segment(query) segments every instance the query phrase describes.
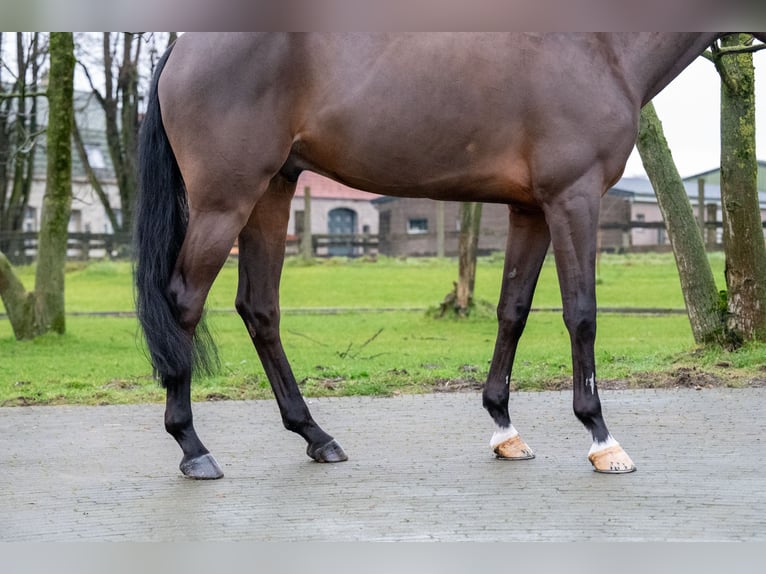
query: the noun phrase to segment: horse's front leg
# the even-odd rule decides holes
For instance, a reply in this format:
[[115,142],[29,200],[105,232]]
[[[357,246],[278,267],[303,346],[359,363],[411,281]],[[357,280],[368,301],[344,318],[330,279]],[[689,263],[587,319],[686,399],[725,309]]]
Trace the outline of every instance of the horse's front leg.
[[573,367],[573,405],[574,413],[590,432],[593,440],[588,457],[597,472],[624,473],[634,471],[636,467],[631,459],[609,432],[603,417],[596,381],[594,348],[596,333],[596,313],[595,268],[600,197],[597,192],[599,185],[598,178],[584,179],[558,195],[544,207],[551,234],[561,292],[565,324],[570,335]]
[[538,278],[550,241],[550,237],[543,213],[539,211],[526,211],[510,208],[508,237],[500,298],[497,310],[498,322],[498,331],[494,353],[483,395],[483,403],[497,426],[489,444],[498,458],[508,460],[520,460],[534,458],[533,451],[521,438],[511,422],[508,409],[510,376],[518,343],[524,329]]
[[347,456],[339,444],[314,421],[300,391],[281,343],[280,330],[279,286],[284,257],[286,234],[292,196],[296,185],[276,175],[267,192],[260,198],[239,238],[239,282],[236,307],[248,330],[276,398],[285,427],[303,437],[308,442],[307,455],[319,462],[339,462],[347,460]]

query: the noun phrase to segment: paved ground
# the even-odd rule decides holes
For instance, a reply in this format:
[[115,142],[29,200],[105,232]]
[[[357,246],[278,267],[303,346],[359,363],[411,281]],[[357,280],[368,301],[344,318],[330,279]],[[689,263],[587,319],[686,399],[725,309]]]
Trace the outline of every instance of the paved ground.
[[0,541],[128,540],[133,541],[230,540],[483,540],[493,541],[670,540],[766,540],[766,490],[764,486],[766,389],[604,391],[602,397],[609,426],[637,463],[638,473],[614,477],[593,473],[585,457],[590,441],[571,413],[569,392],[521,393],[512,395],[514,422],[538,456],[534,461],[496,462],[487,446],[492,428],[477,393],[379,398],[312,399],[311,407],[316,419],[343,444],[351,460],[335,465],[314,464],[304,454],[303,440],[282,429],[273,401],[208,403],[195,405],[197,428],[227,473],[223,481],[197,482],[182,478],[177,470],[181,452],[162,428],[162,405],[0,408],[0,462],[3,468],[0,495]]

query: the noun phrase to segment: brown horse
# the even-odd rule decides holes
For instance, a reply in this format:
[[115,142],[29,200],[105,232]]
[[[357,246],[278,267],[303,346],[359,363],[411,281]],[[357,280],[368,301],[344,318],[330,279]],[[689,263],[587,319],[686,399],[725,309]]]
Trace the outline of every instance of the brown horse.
[[311,170],[363,190],[387,195],[508,204],[510,226],[498,314],[499,329],[482,401],[497,427],[490,444],[498,458],[517,460],[535,456],[512,425],[508,410],[510,376],[518,341],[524,328],[541,265],[552,242],[572,351],[575,415],[593,435],[589,458],[596,471],[619,473],[636,470],[632,461],[610,434],[603,419],[595,377],[594,344],[596,332],[595,262],[600,196],[619,179],[635,141],[640,109],[719,36],[715,34],[411,34],[407,35],[249,34],[184,34],[163,58],[156,73],[141,136],[141,191],[137,212],[137,309],[155,369],[167,391],[165,427],[183,449],[182,472],[191,478],[218,478],[224,474],[193,428],[190,392],[192,369],[211,366],[210,341],[201,322],[206,295],[235,241],[239,240],[239,286],[236,302],[276,396],[285,427],[305,437],[311,458],[328,463],[347,460],[343,449],[311,418],[280,342],[278,293],[291,201],[300,171]]

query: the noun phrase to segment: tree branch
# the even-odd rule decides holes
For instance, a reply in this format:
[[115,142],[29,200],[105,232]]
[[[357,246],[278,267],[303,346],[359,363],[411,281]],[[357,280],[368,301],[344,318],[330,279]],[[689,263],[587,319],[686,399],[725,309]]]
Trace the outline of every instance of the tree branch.
[[114,231],[118,231],[119,227],[116,215],[110,203],[108,196],[105,192],[102,185],[90,163],[80,130],[76,120],[73,123],[73,138],[77,152],[85,171],[88,180],[101,202]]
[[721,57],[725,55],[734,54],[753,53],[761,50],[766,49],[766,44],[760,44],[756,45],[746,46],[745,45],[730,47],[721,48],[718,50],[717,57]]
[[47,92],[35,92],[17,93],[0,93],[0,101],[10,99],[21,98],[47,97]]
[[723,84],[731,91],[735,91],[736,87],[736,83],[726,67],[722,64],[721,57],[721,51],[724,49],[716,43],[711,46],[712,57],[712,61],[715,66]]
[[87,67],[82,62],[78,60],[77,62],[82,69],[85,74],[86,78],[91,86],[92,92],[102,106],[102,108],[105,104],[105,100],[104,97],[98,90],[95,85]]

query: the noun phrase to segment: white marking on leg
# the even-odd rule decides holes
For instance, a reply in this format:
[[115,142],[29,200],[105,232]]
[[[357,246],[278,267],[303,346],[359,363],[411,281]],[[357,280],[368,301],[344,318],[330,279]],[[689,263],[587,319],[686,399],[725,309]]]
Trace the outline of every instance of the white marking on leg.
[[519,434],[512,424],[508,427],[502,427],[498,426],[491,439],[490,443],[490,447],[494,449],[495,447],[509,439],[513,438]]
[[590,377],[586,380],[586,384],[588,384],[592,395],[595,394],[595,374],[592,373]]
[[609,434],[605,441],[594,441],[588,453],[589,456],[594,453],[603,450],[612,446],[619,446],[619,443]]

